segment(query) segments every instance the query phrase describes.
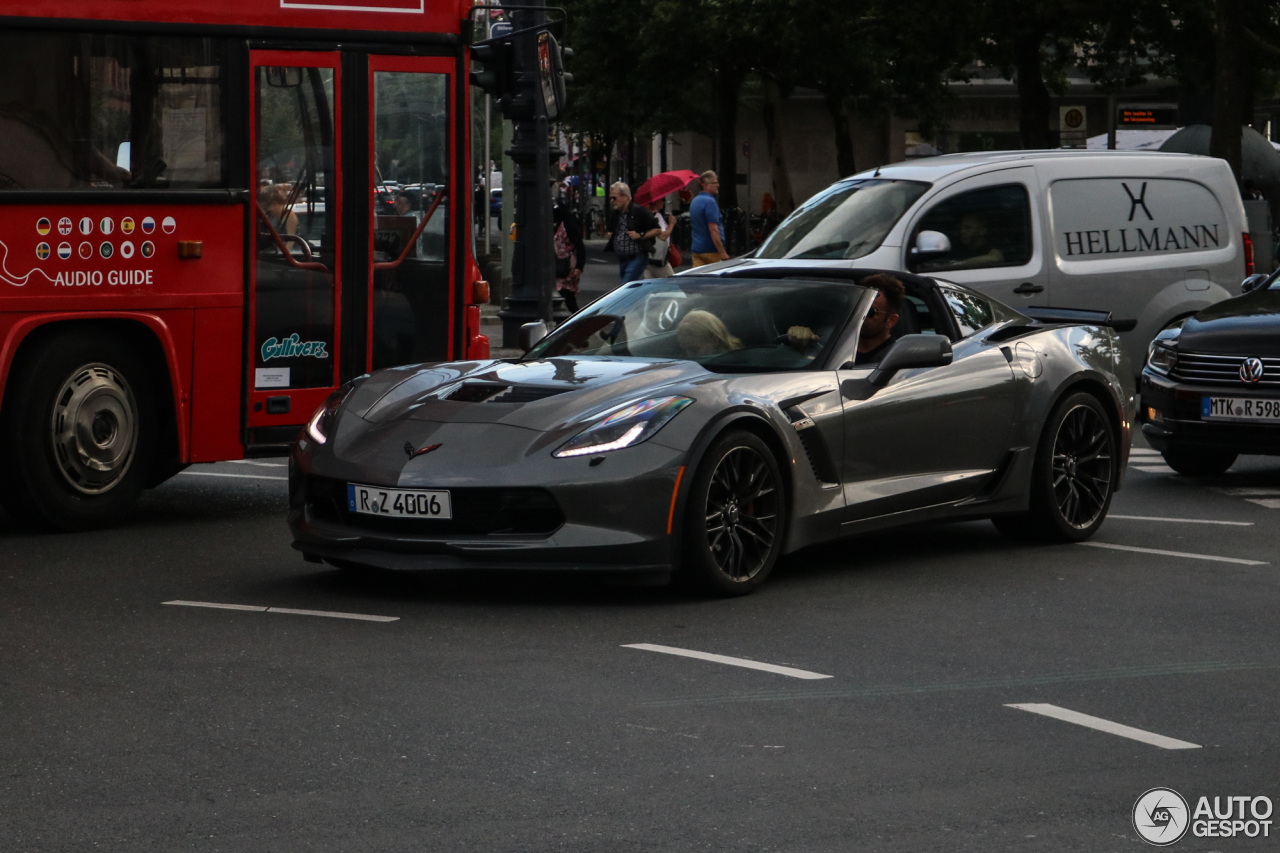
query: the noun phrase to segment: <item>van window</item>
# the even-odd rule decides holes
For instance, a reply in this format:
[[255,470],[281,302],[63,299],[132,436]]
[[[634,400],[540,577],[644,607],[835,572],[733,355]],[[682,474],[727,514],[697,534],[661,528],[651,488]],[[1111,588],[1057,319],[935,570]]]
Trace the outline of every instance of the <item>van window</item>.
[[913,259],[912,271],[935,271],[1020,266],[1030,263],[1033,250],[1029,193],[1022,184],[1012,184],[973,190],[946,199],[929,210],[915,228],[909,245],[914,246],[918,233],[927,230],[940,232],[948,237],[951,245],[950,252]]
[[150,37],[0,30],[0,76],[7,84],[0,101],[0,189],[117,188],[196,188],[224,186],[223,70],[226,64],[225,42],[206,38]]
[[759,249],[754,257],[776,259],[849,259],[862,257],[876,250],[907,209],[927,191],[929,183],[869,179],[837,183],[810,199],[782,222]]
[[[1053,219],[1055,250],[1060,260],[1085,262],[1121,257],[1173,255],[1231,248],[1231,240],[1222,208],[1214,194],[1202,184],[1183,179],[1106,178],[1058,180],[1051,185],[1049,195]],[[1180,265],[1188,261],[1180,259],[1170,263]]]

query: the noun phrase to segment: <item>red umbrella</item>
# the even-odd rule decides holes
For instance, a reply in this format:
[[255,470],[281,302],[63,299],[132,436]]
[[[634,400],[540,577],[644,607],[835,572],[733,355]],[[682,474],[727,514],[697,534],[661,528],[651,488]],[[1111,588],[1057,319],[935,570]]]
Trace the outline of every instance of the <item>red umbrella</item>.
[[698,174],[688,170],[676,170],[661,173],[654,176],[642,184],[635,195],[634,200],[637,204],[646,205],[653,201],[684,188],[691,181],[698,179]]

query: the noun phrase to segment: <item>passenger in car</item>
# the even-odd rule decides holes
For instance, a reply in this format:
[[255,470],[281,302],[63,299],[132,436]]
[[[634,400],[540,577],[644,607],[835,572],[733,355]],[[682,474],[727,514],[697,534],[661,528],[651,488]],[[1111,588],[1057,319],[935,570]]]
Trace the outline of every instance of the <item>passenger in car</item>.
[[679,323],[676,336],[677,341],[686,354],[692,358],[697,358],[720,354],[741,349],[742,341],[730,333],[725,325],[716,315],[704,310],[691,310]]
[[989,227],[985,218],[979,213],[968,213],[961,218],[959,225],[959,246],[955,253],[958,258],[957,265],[966,267],[995,265],[1003,263],[1005,259],[1001,250],[991,244]]

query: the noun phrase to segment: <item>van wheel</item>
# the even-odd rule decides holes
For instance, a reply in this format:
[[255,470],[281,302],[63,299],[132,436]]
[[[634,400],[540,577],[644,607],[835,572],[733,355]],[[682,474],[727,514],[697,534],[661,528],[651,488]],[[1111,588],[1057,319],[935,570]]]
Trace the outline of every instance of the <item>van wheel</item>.
[[1046,423],[1038,444],[1030,485],[1030,510],[1026,513],[992,519],[999,530],[1012,538],[1059,542],[1078,542],[1089,538],[1104,522],[1113,494],[1116,439],[1102,405],[1091,394],[1080,392],[1068,396],[1057,405]]
[[1191,476],[1214,476],[1222,474],[1232,466],[1238,457],[1238,453],[1228,450],[1182,446],[1180,447],[1171,447],[1161,453],[1165,462],[1179,474]]
[[106,526],[119,522],[134,506],[150,474],[157,440],[156,399],[143,364],[130,345],[116,336],[100,332],[65,331],[52,337],[27,358],[10,382],[1,429],[0,464],[6,486],[0,489],[0,501],[11,516],[33,525],[71,531]]
[[710,593],[726,596],[746,595],[766,580],[777,560],[786,531],[786,507],[779,467],[772,453],[760,438],[750,433],[734,431],[721,438],[704,456],[691,485],[684,528],[683,580]]

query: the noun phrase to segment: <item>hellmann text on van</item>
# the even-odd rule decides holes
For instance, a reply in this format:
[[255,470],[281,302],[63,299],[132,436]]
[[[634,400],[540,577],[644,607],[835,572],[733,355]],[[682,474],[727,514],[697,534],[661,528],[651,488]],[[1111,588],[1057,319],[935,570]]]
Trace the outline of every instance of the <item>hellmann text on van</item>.
[[1190,249],[1204,249],[1220,247],[1219,226],[1215,224],[1173,227],[1129,228],[1099,230],[1065,231],[1067,256],[1102,254],[1175,251]]

